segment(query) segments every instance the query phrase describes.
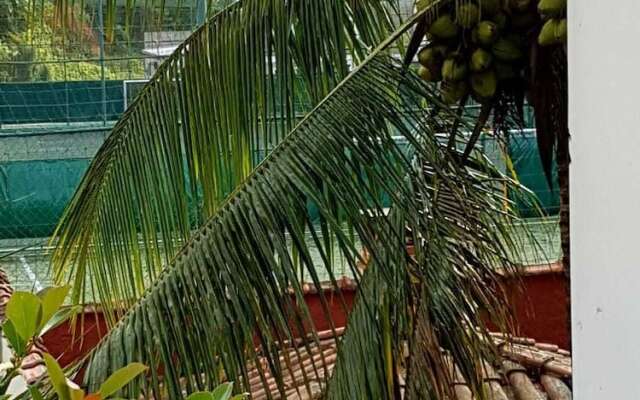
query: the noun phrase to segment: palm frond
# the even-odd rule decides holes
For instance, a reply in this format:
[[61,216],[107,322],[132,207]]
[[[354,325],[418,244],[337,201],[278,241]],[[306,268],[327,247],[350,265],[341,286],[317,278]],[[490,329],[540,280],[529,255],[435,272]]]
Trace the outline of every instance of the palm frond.
[[56,280],[71,279],[74,283],[73,302],[86,302],[88,294],[104,306],[112,324],[117,318],[113,311],[125,307],[139,297],[190,236],[192,231],[213,215],[223,201],[265,155],[275,147],[296,122],[346,76],[352,63],[360,62],[371,48],[385,38],[392,24],[393,1],[299,0],[288,2],[280,0],[247,0],[231,5],[213,17],[180,46],[158,71],[115,127],[95,157],[55,232],[56,248],[51,261]]
[[[293,356],[279,351],[280,344],[305,335],[318,345],[317,331],[304,300],[304,291],[296,273],[301,268],[318,289],[323,273],[339,293],[334,266],[329,257],[333,245],[349,264],[351,274],[359,281],[363,278],[357,266],[362,246],[372,255],[340,351],[339,360],[327,391],[329,398],[389,398],[400,389],[394,373],[400,366],[405,340],[411,345],[429,335],[430,350],[413,362],[433,370],[423,379],[422,393],[446,394],[450,391],[441,351],[447,351],[469,383],[480,393],[480,363],[486,331],[480,315],[482,310],[503,323],[506,319],[505,305],[501,302],[498,269],[513,269],[510,258],[517,249],[509,234],[508,224],[513,216],[505,209],[501,186],[514,184],[496,171],[476,152],[468,160],[451,151],[438,135],[458,118],[454,112],[442,112],[431,118],[426,107],[440,103],[439,94],[384,51],[408,26],[393,36],[321,102],[242,183],[188,242],[142,297],[106,336],[90,357],[85,380],[89,388],[94,388],[112,371],[133,360],[150,365],[151,376],[127,388],[126,397],[181,398],[185,392],[209,389],[222,380],[235,380],[238,391],[245,391],[254,377],[247,375],[250,366],[256,369],[269,399],[285,396],[287,386],[279,359]],[[312,359],[316,376],[327,371],[326,359]],[[371,215],[384,215],[385,200],[391,204],[391,215],[372,224]],[[320,291],[326,320],[333,321],[326,298]],[[336,241],[328,241],[319,226],[330,226]],[[313,220],[307,210],[311,206],[318,210],[318,220]],[[276,377],[276,388],[266,388],[268,377]],[[353,236],[343,231],[345,221],[357,233]],[[413,255],[407,251],[407,236],[414,247]],[[408,142],[408,148],[403,148],[398,139]]]

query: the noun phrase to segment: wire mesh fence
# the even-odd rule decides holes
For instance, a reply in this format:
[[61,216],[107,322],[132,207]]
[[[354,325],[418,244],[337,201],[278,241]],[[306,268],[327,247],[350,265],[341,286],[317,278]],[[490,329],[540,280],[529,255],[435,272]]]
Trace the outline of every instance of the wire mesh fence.
[[[0,129],[30,129],[33,124],[58,124],[56,128],[65,129],[76,123],[99,121],[104,124],[116,120],[126,107],[128,101],[145,80],[152,76],[160,63],[205,19],[205,13],[202,9],[205,0],[181,1],[177,7],[168,3],[163,10],[141,8],[130,15],[124,15],[120,6],[116,21],[104,21],[107,9],[102,0],[90,1],[69,26],[57,22],[51,2],[42,2],[41,21],[32,21],[28,9],[30,0],[7,0],[0,3]],[[167,14],[160,25],[154,15],[160,12]]]
[[[155,23],[157,10],[141,9],[131,15],[125,15],[121,10],[115,14],[116,24],[106,20],[106,12],[101,0],[88,1],[78,24],[62,28],[56,27],[52,8],[43,9],[41,21],[34,25],[28,19],[26,11],[27,0],[0,0],[0,267],[7,271],[15,287],[22,289],[38,289],[49,284],[48,257],[50,253],[49,240],[61,215],[93,157],[114,124],[164,59],[211,13],[227,1],[195,0],[181,0],[178,5],[167,0],[162,24]],[[511,148],[515,167],[524,183],[533,189],[550,211],[557,207],[557,195],[546,183],[537,159],[534,135],[524,132]],[[411,14],[410,0],[399,11],[404,15]],[[6,9],[9,3],[14,5],[11,10]],[[126,18],[131,19],[128,25],[123,23]],[[555,242],[549,246],[558,247]]]
[[[9,275],[14,286],[20,289],[38,289],[48,284],[49,239],[64,209],[93,157],[113,125],[161,63],[204,19],[208,12],[213,12],[225,2],[204,0],[167,1],[163,10],[140,7],[126,15],[123,6],[117,6],[111,17],[103,0],[86,1],[83,10],[77,9],[73,24],[61,24],[56,20],[53,3],[39,1],[38,21],[29,20],[28,6],[34,3],[26,0],[0,0],[0,265]],[[160,12],[165,13],[160,24],[157,17]]]

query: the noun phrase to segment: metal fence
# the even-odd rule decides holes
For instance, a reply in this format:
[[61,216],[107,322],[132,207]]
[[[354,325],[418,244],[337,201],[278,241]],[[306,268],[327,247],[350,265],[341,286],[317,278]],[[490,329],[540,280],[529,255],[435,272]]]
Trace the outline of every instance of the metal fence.
[[[146,21],[143,10],[133,16],[134,22],[127,32],[118,23],[114,32],[107,32],[100,0],[88,4],[83,24],[71,32],[60,32],[44,24],[34,31],[26,29],[27,23],[20,16],[3,14],[0,0],[0,267],[6,270],[17,288],[36,289],[48,283],[49,238],[88,165],[113,125],[160,63],[205,18],[204,0],[182,0],[180,10],[170,10],[171,2],[167,0],[167,14],[175,17],[166,19],[162,26]],[[524,183],[533,189],[551,212],[557,207],[557,193],[548,188],[540,167],[535,148],[535,139],[530,132],[524,132],[511,148],[515,167]]]
[[52,3],[44,2],[39,21],[28,21],[27,5],[34,2],[17,0],[9,7],[9,2],[0,0],[0,265],[9,275],[15,288],[37,289],[48,284],[49,238],[88,165],[113,125],[157,67],[205,18],[207,4],[217,8],[218,1],[199,0],[165,1],[165,17],[160,25],[157,21],[157,9],[136,8],[125,28],[125,13],[119,8],[115,14],[116,20],[112,26],[106,21],[107,11],[104,0],[87,0],[77,23],[71,26],[62,26],[55,21]]

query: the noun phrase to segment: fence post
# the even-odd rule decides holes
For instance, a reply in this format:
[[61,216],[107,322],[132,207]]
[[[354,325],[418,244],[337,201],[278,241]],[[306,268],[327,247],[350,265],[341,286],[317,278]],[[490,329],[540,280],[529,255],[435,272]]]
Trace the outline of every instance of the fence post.
[[198,26],[202,25],[206,21],[207,11],[207,0],[197,0],[196,17],[196,26]]
[[103,13],[103,0],[98,0],[98,11],[99,45],[99,57],[101,73],[102,104],[103,126],[106,126],[107,118],[106,95],[105,69],[104,62],[104,41],[105,35]]

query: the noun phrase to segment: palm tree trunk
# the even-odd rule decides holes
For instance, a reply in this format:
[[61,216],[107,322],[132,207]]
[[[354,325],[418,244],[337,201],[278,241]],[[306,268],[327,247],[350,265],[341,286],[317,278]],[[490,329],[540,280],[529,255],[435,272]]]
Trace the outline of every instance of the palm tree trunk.
[[568,126],[568,110],[567,63],[566,52],[564,48],[555,49],[554,65],[553,69],[555,77],[555,91],[557,95],[557,105],[553,108],[555,112],[554,121],[556,132],[556,157],[560,202],[559,216],[562,257],[562,263],[565,279],[567,297],[565,302],[569,343],[571,343],[571,298],[570,233],[570,177],[569,173],[570,161],[569,141],[570,137]]
[[568,145],[569,139],[567,134],[565,137],[559,138],[556,153],[557,168],[560,200],[559,220],[561,248],[562,253],[561,258],[565,278],[566,294],[565,304],[567,316],[567,326],[569,330],[569,343],[571,343],[571,294],[570,255],[570,188],[569,165],[570,161]]
[[560,219],[561,259],[565,277],[566,293],[565,303],[567,319],[568,336],[570,342],[571,319],[570,286],[570,210],[569,203],[570,197],[569,167],[570,163],[568,117],[567,57],[564,47],[536,47],[534,49],[534,64],[530,88],[535,114],[538,147],[543,169],[551,188],[553,156],[555,155],[557,177],[560,197]]

